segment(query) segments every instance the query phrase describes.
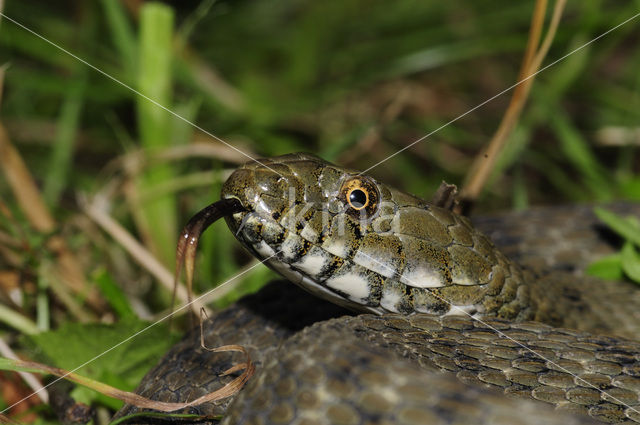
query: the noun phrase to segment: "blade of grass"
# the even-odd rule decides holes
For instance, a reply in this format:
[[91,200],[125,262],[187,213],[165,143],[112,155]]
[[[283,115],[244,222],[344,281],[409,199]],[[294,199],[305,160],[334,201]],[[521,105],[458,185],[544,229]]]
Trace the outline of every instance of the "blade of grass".
[[193,33],[199,23],[209,14],[211,9],[215,2],[215,0],[203,0],[191,14],[184,19],[180,27],[177,31],[177,42],[178,48],[182,48]]
[[621,252],[621,259],[622,267],[625,273],[629,278],[635,282],[640,283],[640,255],[634,246],[631,242],[626,242]]
[[188,189],[192,187],[197,187],[208,186],[220,180],[220,178],[214,171],[203,171],[199,172],[191,173],[176,177],[170,181],[148,188],[148,192],[140,193],[140,200],[143,204],[148,200],[154,199],[161,195],[170,194],[174,194],[178,191]]
[[[138,88],[142,94],[165,106],[170,108],[173,13],[171,8],[160,3],[148,2],[141,7],[140,22]],[[172,264],[175,256],[177,225],[176,202],[175,197],[169,194],[139,205],[140,211],[133,207],[137,225],[142,231],[144,240],[154,253],[167,265]],[[154,104],[141,97],[137,97],[137,115],[140,140],[144,149],[151,152],[170,145],[170,120],[166,112]],[[146,171],[137,181],[137,189],[143,191],[148,187],[163,183],[172,179],[174,174],[169,166],[157,165]]]
[[[85,101],[84,97],[88,81],[88,68],[76,61],[71,68],[64,84],[66,88],[63,98],[61,112],[57,122],[57,127],[49,162],[43,192],[44,199],[51,206],[57,204],[62,192],[68,185],[69,174],[72,169],[72,160],[75,149],[75,141]],[[75,35],[81,39],[92,39],[97,27],[95,8],[92,3],[85,3],[80,6],[77,21],[77,31]]]
[[524,210],[529,206],[527,186],[524,175],[522,165],[515,166],[514,175],[514,179],[512,192],[513,208],[516,210]]
[[549,183],[563,194],[565,199],[582,202],[587,202],[590,198],[587,190],[573,178],[567,175],[566,169],[546,156],[534,151],[528,153],[527,162],[535,169],[545,177],[545,181]]
[[61,109],[61,113],[57,123],[57,133],[53,141],[53,150],[50,157],[49,168],[45,181],[43,192],[44,199],[51,206],[56,204],[62,192],[67,185],[75,145],[75,141],[84,103],[84,94],[87,82],[87,73],[85,67],[78,67],[78,75],[74,77],[75,81],[69,87]]
[[135,316],[135,314],[125,294],[105,268],[101,268],[95,272],[92,276],[100,289],[104,297],[111,306],[119,318],[127,318]]
[[2,99],[4,87],[5,75],[6,70],[8,66],[8,64],[2,64],[0,67],[0,104],[2,104]]
[[197,55],[197,53],[191,49],[186,47],[178,52],[181,60],[177,63],[176,77],[180,82],[197,90],[205,95],[204,100],[215,106],[221,105],[235,112],[244,112],[246,104],[241,92],[222,77],[219,72]]
[[134,77],[137,65],[136,54],[136,44],[134,32],[131,25],[128,20],[127,15],[120,1],[106,0],[101,0],[101,4],[105,14],[105,18],[109,27],[113,42],[120,55],[127,76],[130,78]]
[[36,319],[38,328],[43,331],[46,331],[50,329],[50,320],[49,297],[48,293],[49,287],[49,282],[46,265],[42,265],[44,266],[39,268],[38,273],[37,285],[38,289],[36,299]]
[[488,145],[476,157],[466,178],[460,195],[461,201],[460,210],[467,208],[477,199],[491,174],[493,168],[521,114],[535,78],[531,77],[539,70],[553,40],[563,12],[566,0],[556,0],[551,20],[544,40],[540,44],[540,39],[547,6],[546,0],[537,0],[532,17],[528,42],[517,80],[523,82],[515,88],[509,105],[498,128]]
[[61,55],[56,51],[52,49],[46,48],[42,41],[24,33],[22,29],[9,24],[3,26],[0,32],[0,44],[3,48],[8,50],[15,49],[26,56],[49,64],[62,69],[71,69],[75,66],[74,59],[66,55]]
[[620,189],[623,196],[631,200],[640,201],[640,176],[630,177],[627,181],[622,182]]
[[[46,389],[44,389],[38,378],[32,374],[27,372],[18,372],[23,379],[32,390],[37,393],[38,397],[45,403],[49,403],[49,395]],[[7,358],[12,359],[17,359],[18,357],[8,344],[4,340],[0,338],[0,355]],[[1,417],[0,422],[2,422]]]
[[551,128],[554,132],[560,143],[560,147],[565,154],[566,159],[570,161],[581,175],[584,177],[584,184],[595,195],[597,199],[602,201],[611,200],[614,195],[610,190],[614,185],[609,180],[605,171],[591,150],[587,142],[569,120],[570,119],[558,109],[557,113],[550,116],[550,120]]
[[637,221],[632,219],[631,217],[625,218],[603,208],[597,207],[593,209],[597,217],[615,232],[622,237],[640,247],[640,225]]
[[590,264],[586,270],[586,274],[606,280],[624,280],[624,273],[622,268],[621,255],[620,253],[616,253],[600,259],[595,262]]
[[4,305],[5,304],[0,304],[0,321],[19,331],[24,334],[35,334],[39,332],[39,330],[36,324],[28,318]]

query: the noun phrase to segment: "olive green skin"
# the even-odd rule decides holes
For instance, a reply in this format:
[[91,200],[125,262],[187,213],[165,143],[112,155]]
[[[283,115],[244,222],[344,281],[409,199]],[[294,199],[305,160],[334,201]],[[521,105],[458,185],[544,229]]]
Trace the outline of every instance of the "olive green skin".
[[[467,219],[353,171],[343,169],[312,155],[297,153],[248,163],[236,170],[223,185],[222,198],[237,198],[247,210],[227,218],[228,225],[241,243],[255,255],[290,280],[315,294],[349,308],[379,313],[390,312],[406,314],[418,312],[437,314],[474,314],[520,320],[535,319],[537,307],[531,300],[522,269],[499,252],[486,236],[475,230]],[[347,202],[344,185],[355,180],[371,192],[370,207],[357,211]]]

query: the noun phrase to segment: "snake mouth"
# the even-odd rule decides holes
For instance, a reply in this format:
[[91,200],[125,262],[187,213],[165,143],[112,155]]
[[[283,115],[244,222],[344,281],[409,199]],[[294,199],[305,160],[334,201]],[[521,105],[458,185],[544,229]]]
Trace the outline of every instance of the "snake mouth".
[[207,206],[194,215],[183,228],[177,243],[176,263],[174,289],[176,288],[180,272],[184,263],[186,274],[186,279],[189,298],[191,298],[192,288],[192,280],[195,261],[196,250],[201,236],[206,229],[214,222],[223,217],[227,217],[247,210],[237,198],[222,199]]

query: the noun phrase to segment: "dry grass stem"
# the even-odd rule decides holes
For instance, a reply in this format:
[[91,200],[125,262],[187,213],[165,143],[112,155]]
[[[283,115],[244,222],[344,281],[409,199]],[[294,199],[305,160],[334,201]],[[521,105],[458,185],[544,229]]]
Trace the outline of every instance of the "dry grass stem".
[[[174,146],[153,152],[141,150],[134,151],[121,156],[115,159],[105,167],[108,169],[122,169],[128,176],[132,178],[140,174],[145,167],[166,162],[180,161],[191,158],[211,158],[235,164],[241,164],[246,162],[246,157],[205,135],[196,134],[191,144],[183,146]],[[253,156],[258,156],[250,151],[248,153]]]
[[596,143],[602,146],[607,146],[611,147],[616,146],[640,146],[640,127],[606,126],[596,132],[595,137]]
[[194,70],[194,77],[200,88],[227,108],[235,112],[240,112],[244,110],[246,105],[239,91],[224,80],[210,65],[206,63],[192,50],[188,48],[182,48],[179,53],[180,57]]
[[546,55],[553,40],[567,0],[560,0],[556,1],[547,33],[540,47],[538,47],[545,15],[547,4],[546,0],[537,0],[533,15],[528,43],[519,74],[518,81],[524,81],[516,87],[507,110],[497,130],[488,145],[476,157],[467,176],[466,181],[461,191],[461,197],[464,203],[468,205],[474,202],[479,196],[490,176],[495,164],[520,116],[535,78],[531,76],[538,71]]
[[[131,255],[134,260],[156,278],[160,284],[170,291],[173,291],[174,285],[174,278],[172,273],[168,270],[140,243],[122,226],[108,214],[105,212],[105,208],[99,205],[106,202],[97,195],[92,201],[88,201],[85,197],[79,197],[79,203],[84,212],[99,226],[125,249]],[[176,296],[180,302],[184,303],[188,302],[189,296],[184,284],[180,283],[177,288]],[[190,307],[196,314],[202,308],[206,308],[199,301],[195,301]]]
[[[44,234],[48,234],[56,231],[57,225],[49,211],[32,176],[18,152],[12,144],[3,125],[0,122],[0,164],[11,189],[22,210],[34,229]],[[78,261],[68,248],[65,241],[61,236],[53,235],[47,240],[46,247],[56,256],[56,272],[64,284],[69,286],[73,292],[84,296],[88,305],[100,312],[104,305],[97,291],[88,287],[84,274]]]
[[56,297],[65,307],[70,316],[81,323],[89,323],[94,322],[99,318],[94,314],[91,311],[84,309],[71,289],[63,283],[64,282],[56,272],[54,267],[46,261],[42,263],[41,267],[43,271],[39,273],[42,276],[46,276],[48,284],[56,295]]
[[[203,349],[212,352],[240,352],[246,355],[246,361],[242,363],[239,363],[229,368],[222,373],[221,376],[226,376],[237,371],[244,370],[244,372],[237,378],[225,385],[223,388],[227,388],[230,392],[227,396],[235,395],[253,375],[255,372],[255,366],[251,360],[249,352],[243,347],[239,345],[228,345],[212,348],[207,347],[204,340],[204,322],[208,315],[206,311],[202,309],[200,312],[200,344]],[[238,378],[243,378],[239,380]]]
[[[17,372],[22,377],[24,381],[33,391],[43,403],[49,403],[49,398],[48,393],[39,380],[36,376],[29,372]],[[0,337],[0,354],[5,357],[11,359],[18,360],[17,356],[5,341]]]
[[[14,359],[8,360],[3,358],[3,364],[10,365],[12,369],[40,373],[50,374],[87,387],[99,392],[109,397],[115,398],[137,407],[165,412],[171,412],[191,406],[196,406],[204,403],[220,401],[233,395],[238,392],[255,372],[255,367],[251,361],[249,353],[242,347],[234,345],[229,345],[216,348],[213,352],[242,352],[246,357],[244,372],[220,388],[189,402],[179,402],[175,403],[155,401],[131,392],[124,391],[108,385],[69,371],[39,363]],[[228,369],[225,373],[230,373]]]

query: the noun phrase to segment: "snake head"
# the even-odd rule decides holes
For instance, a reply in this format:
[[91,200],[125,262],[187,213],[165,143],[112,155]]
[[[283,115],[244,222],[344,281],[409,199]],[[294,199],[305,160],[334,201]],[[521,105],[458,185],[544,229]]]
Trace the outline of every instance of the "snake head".
[[299,153],[250,162],[237,169],[223,185],[220,203],[227,203],[225,218],[231,230],[246,249],[289,280],[316,295],[351,309],[378,313],[393,312],[408,314],[415,312],[439,314],[485,313],[509,318],[526,313],[526,290],[521,289],[523,281],[520,270],[499,253],[487,238],[473,228],[468,220],[413,196],[387,186],[371,177],[333,165],[313,155]]
[[282,248],[283,259],[288,262],[294,262],[314,245],[322,244],[324,248],[343,258],[348,256],[349,247],[355,244],[364,234],[387,231],[397,208],[388,189],[371,177],[338,167],[310,154],[296,153],[248,163],[236,170],[222,186],[222,199],[235,199],[245,207],[243,211],[227,217],[228,224],[242,243],[263,259],[272,254],[275,246]]
[[[247,214],[253,212],[265,218],[270,217],[276,220],[280,220],[295,209],[300,210],[300,206],[304,206],[304,216],[297,217],[296,225],[305,218],[321,211],[327,212],[329,218],[341,213],[345,213],[362,222],[369,222],[378,216],[383,199],[377,182],[370,177],[360,175],[356,172],[337,167],[316,156],[305,153],[297,153],[250,162],[237,169],[223,185],[222,199],[237,199],[246,209]],[[236,217],[240,219],[246,218],[246,213]]]

